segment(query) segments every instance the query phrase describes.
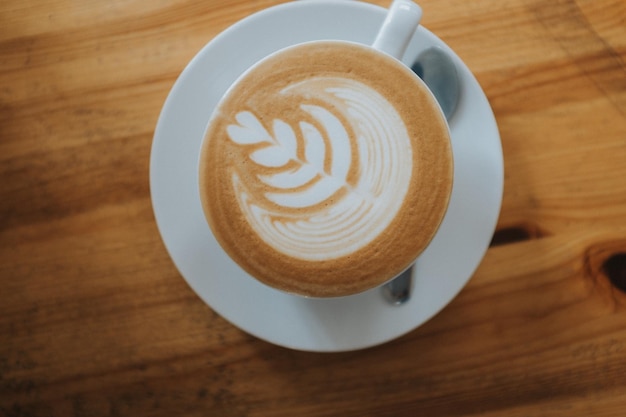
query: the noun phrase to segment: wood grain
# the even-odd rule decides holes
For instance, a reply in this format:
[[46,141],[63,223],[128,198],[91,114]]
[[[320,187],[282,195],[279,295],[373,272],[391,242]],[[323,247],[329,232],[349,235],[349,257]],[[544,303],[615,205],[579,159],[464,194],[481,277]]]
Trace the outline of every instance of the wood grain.
[[0,416],[380,416],[623,416],[626,409],[626,193],[626,3],[622,0],[475,0],[423,0],[424,24],[449,44],[468,64],[485,90],[498,121],[505,155],[505,189],[502,211],[493,244],[465,290],[436,317],[410,334],[380,347],[350,353],[314,354],[287,350],[262,342],[236,329],[199,300],[173,266],[157,232],[149,197],[148,162],[154,126],[168,91],[185,65],[204,44],[237,20],[281,1],[268,0],[84,1],[0,2]]

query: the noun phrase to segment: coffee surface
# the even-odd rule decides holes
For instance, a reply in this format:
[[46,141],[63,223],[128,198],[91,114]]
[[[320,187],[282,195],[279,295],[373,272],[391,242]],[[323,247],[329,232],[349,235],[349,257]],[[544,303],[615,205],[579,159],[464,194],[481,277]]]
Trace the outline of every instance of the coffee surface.
[[447,126],[432,97],[413,73],[397,61],[365,46],[342,42],[327,41],[305,44],[289,48],[262,61],[241,77],[227,93],[210,119],[200,157],[199,179],[201,200],[210,227],[222,247],[243,269],[264,283],[286,291],[311,296],[336,296],[352,294],[380,285],[404,270],[429,243],[445,214],[452,185],[452,156]]

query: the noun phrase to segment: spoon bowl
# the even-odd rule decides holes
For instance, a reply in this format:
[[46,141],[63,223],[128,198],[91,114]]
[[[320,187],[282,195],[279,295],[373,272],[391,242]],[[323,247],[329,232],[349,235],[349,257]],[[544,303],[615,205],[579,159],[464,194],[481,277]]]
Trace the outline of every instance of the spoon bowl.
[[450,56],[441,47],[432,47],[420,53],[411,67],[412,70],[423,80],[435,97],[441,108],[448,122],[449,122],[455,113],[460,96],[460,81],[455,64]]

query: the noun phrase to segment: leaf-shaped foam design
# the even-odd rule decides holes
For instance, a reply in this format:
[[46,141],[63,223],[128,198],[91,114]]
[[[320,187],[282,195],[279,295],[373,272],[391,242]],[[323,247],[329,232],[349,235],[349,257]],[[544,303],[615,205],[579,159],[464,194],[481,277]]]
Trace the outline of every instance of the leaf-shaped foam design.
[[[274,135],[269,137],[273,144],[269,146],[260,149],[250,154],[250,158],[257,164],[266,167],[274,168],[284,166],[291,160],[296,158],[297,146],[297,140],[293,129],[287,124],[280,120],[275,120],[273,126]],[[262,129],[267,133],[256,117],[257,122],[253,125],[258,129]],[[246,119],[248,119],[253,114],[247,111]],[[262,137],[261,133],[256,137]]]
[[329,137],[331,144],[331,175],[336,178],[346,178],[349,168],[349,162],[351,159],[351,152],[350,139],[346,130],[339,119],[329,111],[322,107],[313,105],[301,105],[302,109],[308,112],[324,126],[327,132],[333,132]]
[[250,154],[250,158],[257,164],[266,167],[274,168],[277,167],[281,167],[287,164],[292,158],[292,156],[287,149],[277,145],[270,145],[270,146],[262,148]]
[[[357,81],[335,77],[316,77],[291,85],[280,91],[281,97],[289,96],[290,100],[301,99],[300,107],[309,120],[274,120],[271,135],[251,111],[243,111],[236,116],[237,125],[228,126],[228,133],[233,142],[242,146],[250,146],[250,160],[262,167],[272,167],[273,171],[261,170],[257,176],[259,181],[272,188],[261,196],[254,195],[237,173],[233,173],[232,182],[242,211],[251,226],[267,244],[288,255],[305,260],[322,260],[345,256],[372,242],[394,219],[409,188],[413,163],[411,142],[400,116],[390,103],[375,90]],[[276,207],[295,208],[300,210],[286,212]]]
[[[273,174],[259,174],[258,178],[267,185],[278,189],[277,192],[269,192],[264,195],[270,201],[285,208],[301,208],[313,206],[322,203],[346,185],[347,169],[332,167],[333,164],[349,167],[350,163],[349,141],[346,130],[335,116],[319,106],[303,105],[302,109],[311,114],[323,127],[328,136],[331,146],[337,145],[339,152],[328,152],[321,132],[314,126],[306,121],[298,123],[304,139],[304,160],[298,159],[298,141],[295,133],[290,125],[279,119],[273,121],[273,135],[269,136],[266,130],[256,116],[248,111],[239,113],[235,119],[242,124],[228,126],[228,134],[235,143],[242,145],[251,145],[266,142],[265,136],[269,137],[269,145],[254,150],[249,155],[250,159],[258,165],[268,168],[286,168]],[[332,154],[331,173],[338,173],[342,176],[329,175],[324,171],[326,154]],[[291,161],[298,168],[294,169],[287,166]],[[346,141],[348,145],[348,153],[342,146]],[[232,135],[238,135],[235,139]]]
[[346,185],[332,177],[326,176],[316,181],[309,187],[299,192],[277,193],[266,193],[266,197],[271,201],[281,206],[292,208],[303,208],[313,206],[318,204],[329,198],[340,189]]
[[309,164],[315,167],[320,171],[324,171],[325,148],[324,141],[322,136],[318,129],[311,124],[306,122],[300,122],[300,126],[305,142],[305,157]]
[[281,120],[275,119],[273,124],[273,128],[274,138],[277,142],[286,152],[290,154],[292,158],[296,158],[297,148],[297,141],[296,136],[292,128],[288,124]]
[[271,175],[259,175],[259,178],[266,184],[279,189],[291,189],[303,186],[313,180],[317,176],[319,175],[319,171],[311,165],[301,165],[295,169],[281,172]]
[[272,138],[257,118],[250,111],[244,111],[236,114],[237,125],[229,125],[227,128],[227,132],[231,140],[237,144],[244,145],[256,144],[266,142],[271,142]]

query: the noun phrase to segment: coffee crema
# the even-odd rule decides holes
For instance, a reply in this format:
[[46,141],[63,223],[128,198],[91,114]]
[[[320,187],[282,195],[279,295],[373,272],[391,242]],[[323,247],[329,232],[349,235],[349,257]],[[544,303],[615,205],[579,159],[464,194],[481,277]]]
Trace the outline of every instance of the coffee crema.
[[260,62],[242,76],[225,95],[209,121],[200,157],[199,176],[201,201],[209,224],[220,245],[243,269],[262,282],[279,289],[301,295],[324,297],[354,294],[384,283],[407,268],[432,239],[446,211],[452,185],[452,155],[447,125],[436,103],[421,81],[407,68],[396,60],[366,46],[339,41],[320,41],[288,48]]

